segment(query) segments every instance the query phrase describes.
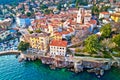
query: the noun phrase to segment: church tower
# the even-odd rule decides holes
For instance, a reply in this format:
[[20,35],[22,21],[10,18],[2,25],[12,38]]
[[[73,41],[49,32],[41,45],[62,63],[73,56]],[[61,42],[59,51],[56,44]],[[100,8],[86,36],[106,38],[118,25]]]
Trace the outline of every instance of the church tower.
[[77,15],[77,23],[82,23],[82,15],[84,10],[82,9],[84,8],[80,8]]

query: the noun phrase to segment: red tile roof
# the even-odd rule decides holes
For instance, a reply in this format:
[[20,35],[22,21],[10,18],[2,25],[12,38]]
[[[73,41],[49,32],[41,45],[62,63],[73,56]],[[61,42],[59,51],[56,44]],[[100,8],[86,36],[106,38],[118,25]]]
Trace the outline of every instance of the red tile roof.
[[59,40],[53,40],[50,42],[50,46],[58,46],[63,47],[67,47],[67,41]]
[[95,20],[90,20],[90,24],[97,24],[97,21]]
[[102,12],[99,14],[109,14],[109,12]]

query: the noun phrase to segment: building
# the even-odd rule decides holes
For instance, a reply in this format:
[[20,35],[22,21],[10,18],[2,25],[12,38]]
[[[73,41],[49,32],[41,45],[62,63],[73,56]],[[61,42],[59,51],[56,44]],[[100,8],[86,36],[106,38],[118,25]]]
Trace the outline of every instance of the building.
[[53,33],[53,38],[58,40],[61,39],[59,40],[64,39],[66,40],[69,41],[72,39],[70,39],[74,34],[75,36],[75,32],[74,28],[70,28],[72,27],[66,29],[62,29],[62,31],[58,31]]
[[24,37],[24,41],[29,42],[31,47],[39,50],[47,52],[45,51],[47,51],[49,47],[48,48],[49,42],[49,35],[48,34],[44,32],[43,34],[43,32],[41,33],[25,34]]
[[77,23],[82,23],[82,16],[84,9],[82,8],[80,8],[77,15]]
[[65,56],[66,54],[67,45],[67,41],[59,40],[52,40],[50,43],[50,55],[53,56],[60,55],[61,56]]
[[30,18],[25,15],[18,15],[16,18],[16,22],[18,27],[24,28],[29,26],[31,24],[31,20],[29,19]]
[[110,16],[109,12],[101,12],[99,16],[99,19],[104,18],[109,18]]
[[0,28],[7,29],[10,27],[13,21],[11,18],[6,18],[8,19],[0,20]]
[[12,34],[10,30],[4,30],[0,31],[0,41],[7,40],[11,38],[12,38]]
[[111,19],[116,22],[120,22],[120,11],[119,13],[115,13],[111,14]]
[[84,24],[88,23],[91,19],[92,15],[91,14],[91,10],[85,10],[84,8],[80,8],[77,15],[77,23],[84,23]]

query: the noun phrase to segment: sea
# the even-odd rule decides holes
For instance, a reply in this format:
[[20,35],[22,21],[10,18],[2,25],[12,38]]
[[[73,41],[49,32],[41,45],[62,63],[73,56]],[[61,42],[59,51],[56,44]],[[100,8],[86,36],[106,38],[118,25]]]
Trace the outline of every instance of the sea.
[[104,77],[103,75],[101,78],[97,78],[95,74],[93,73],[89,73],[85,71],[80,73],[76,73],[69,71],[68,70],[64,68],[62,69],[58,69],[52,70],[48,65],[42,64],[40,60],[34,61],[27,61],[19,62],[15,55],[7,55],[3,56],[0,56],[0,80],[120,80],[120,69],[118,68],[114,68],[116,67],[111,68],[111,70],[105,71]]

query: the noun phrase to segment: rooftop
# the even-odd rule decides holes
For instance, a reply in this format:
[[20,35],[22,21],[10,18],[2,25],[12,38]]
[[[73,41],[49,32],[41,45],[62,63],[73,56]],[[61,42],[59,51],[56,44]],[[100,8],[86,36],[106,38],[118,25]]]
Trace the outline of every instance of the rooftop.
[[50,42],[50,46],[58,46],[63,47],[67,47],[67,41],[59,40],[53,40]]

